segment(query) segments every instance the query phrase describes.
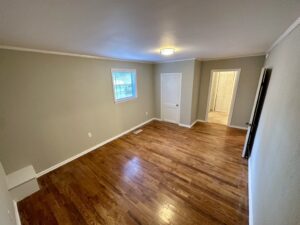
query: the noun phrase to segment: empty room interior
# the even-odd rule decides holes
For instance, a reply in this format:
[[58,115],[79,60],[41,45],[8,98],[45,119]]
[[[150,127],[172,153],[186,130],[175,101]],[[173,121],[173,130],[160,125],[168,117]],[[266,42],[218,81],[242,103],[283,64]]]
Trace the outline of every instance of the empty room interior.
[[184,0],[42,0],[0,0],[0,225],[238,225],[300,225],[300,24],[300,0],[254,0],[250,1],[230,0],[224,1]]

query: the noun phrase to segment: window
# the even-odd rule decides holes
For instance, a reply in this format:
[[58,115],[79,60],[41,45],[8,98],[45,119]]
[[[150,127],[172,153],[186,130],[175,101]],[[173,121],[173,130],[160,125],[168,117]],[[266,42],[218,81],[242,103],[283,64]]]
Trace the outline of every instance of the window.
[[130,69],[112,69],[112,74],[113,86],[114,96],[115,102],[120,102],[130,100],[136,98],[137,98],[137,94],[136,75],[136,70]]

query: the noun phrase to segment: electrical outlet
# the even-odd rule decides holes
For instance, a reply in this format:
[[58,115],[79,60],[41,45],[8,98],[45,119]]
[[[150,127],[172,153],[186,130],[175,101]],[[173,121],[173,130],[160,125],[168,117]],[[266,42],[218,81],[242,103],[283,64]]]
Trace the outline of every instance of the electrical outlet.
[[90,132],[88,132],[88,137],[91,138],[92,137],[92,133]]
[[145,112],[145,115],[148,116],[148,112]]

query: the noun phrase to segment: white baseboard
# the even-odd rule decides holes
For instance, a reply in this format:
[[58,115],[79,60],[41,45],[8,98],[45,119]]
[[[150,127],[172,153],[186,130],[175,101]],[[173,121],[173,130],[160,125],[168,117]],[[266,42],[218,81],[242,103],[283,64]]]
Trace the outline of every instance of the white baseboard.
[[14,199],[13,202],[13,204],[15,212],[16,225],[21,225],[21,222],[18,209],[17,203]]
[[[184,124],[182,123],[178,123],[179,126],[189,128],[193,127],[198,121],[199,120],[195,120],[191,125]],[[153,120],[162,121],[164,121],[160,118],[153,118]],[[165,120],[165,122],[167,122],[174,123],[166,120]]]
[[191,125],[192,128],[198,121],[199,120],[195,120]]
[[249,203],[248,201],[249,207],[249,225],[253,225],[253,211],[252,192],[251,177],[252,179],[251,172],[251,163],[249,158],[248,165],[248,199]]
[[62,166],[84,155],[114,140],[136,129],[154,120],[160,120],[157,118],[153,118],[146,121],[119,134],[100,143],[90,148],[83,151],[78,154],[71,157],[59,163],[54,165],[49,168],[38,173],[37,172],[37,177],[40,177]]
[[[238,126],[232,125],[228,125],[229,127],[239,129],[246,130],[249,128],[245,127]],[[207,121],[199,119],[197,120],[198,122],[207,123]]]
[[196,120],[190,125],[179,123],[179,126],[188,128],[192,128],[198,121],[199,120]]
[[182,127],[190,128],[192,126],[185,124],[179,123],[178,125]]
[[246,130],[249,128],[245,127],[237,126],[233,125],[229,125],[229,127],[239,129]]
[[153,118],[152,120],[162,121],[162,119],[160,118]]

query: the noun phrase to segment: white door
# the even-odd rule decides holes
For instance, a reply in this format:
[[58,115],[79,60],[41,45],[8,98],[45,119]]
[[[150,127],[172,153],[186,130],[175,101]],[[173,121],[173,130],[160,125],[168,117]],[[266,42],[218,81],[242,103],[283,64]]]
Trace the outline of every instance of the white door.
[[162,120],[174,123],[179,123],[180,115],[180,107],[181,85],[181,74],[179,73],[164,73],[162,74],[161,75],[161,114]]

